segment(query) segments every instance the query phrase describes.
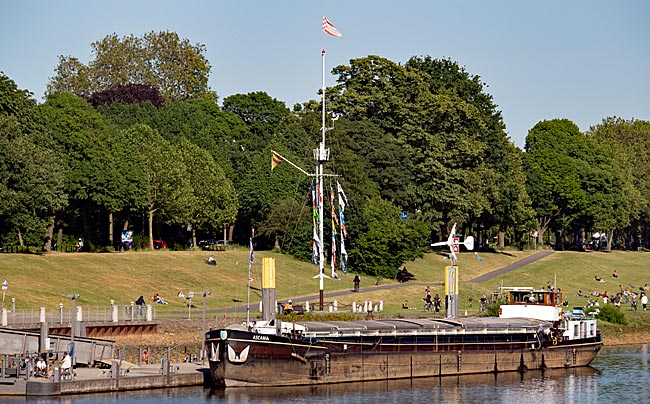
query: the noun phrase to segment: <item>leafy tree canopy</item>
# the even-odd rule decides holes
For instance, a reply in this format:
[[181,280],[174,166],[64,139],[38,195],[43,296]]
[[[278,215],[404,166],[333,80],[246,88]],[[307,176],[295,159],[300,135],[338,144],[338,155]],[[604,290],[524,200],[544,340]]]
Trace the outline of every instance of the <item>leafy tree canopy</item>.
[[168,31],[156,32],[152,31],[139,38],[132,35],[120,38],[115,33],[91,44],[94,57],[87,66],[80,62],[78,58],[71,56],[59,56],[59,62],[55,69],[56,75],[49,80],[47,89],[48,93],[59,92],[71,92],[79,96],[90,98],[94,93],[107,90],[117,85],[144,84],[157,88],[165,99],[178,101],[189,98],[206,98],[216,102],[218,95],[208,87],[208,79],[211,67],[204,54],[206,50],[205,45],[199,44],[192,45],[188,39],[180,39],[177,33]]

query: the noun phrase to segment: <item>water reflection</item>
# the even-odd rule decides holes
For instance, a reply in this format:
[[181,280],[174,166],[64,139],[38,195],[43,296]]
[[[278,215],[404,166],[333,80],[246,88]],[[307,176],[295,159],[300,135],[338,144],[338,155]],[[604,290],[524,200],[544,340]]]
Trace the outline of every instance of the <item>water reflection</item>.
[[623,402],[640,400],[647,395],[647,387],[650,383],[650,349],[647,345],[603,348],[591,367],[545,371],[531,371],[523,373],[509,373],[421,379],[341,384],[306,387],[207,389],[198,387],[140,391],[47,398],[0,397],[0,402],[6,403],[73,404],[109,403],[132,404],[148,403],[165,404],[206,403],[217,404],[237,403],[252,404],[303,403],[317,404],[324,403],[395,403],[399,404],[440,402],[447,403],[515,403],[519,402],[550,403],[578,403]]
[[574,369],[565,369],[542,372],[538,371],[475,375],[452,377],[394,380],[375,382],[365,382],[303,387],[227,389],[211,390],[208,396],[226,403],[300,403],[304,402],[353,403],[384,402],[389,403],[472,402],[490,403],[495,402],[518,402],[524,396],[531,398],[535,397],[537,402],[585,402],[580,398],[593,393],[581,391],[592,387],[576,386],[575,380],[596,376],[597,372],[593,367]]

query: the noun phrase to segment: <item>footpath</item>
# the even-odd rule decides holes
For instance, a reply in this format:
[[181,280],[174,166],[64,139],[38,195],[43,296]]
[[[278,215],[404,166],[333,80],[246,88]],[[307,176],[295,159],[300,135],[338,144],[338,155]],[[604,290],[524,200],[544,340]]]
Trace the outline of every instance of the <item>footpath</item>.
[[[542,250],[504,267],[495,270],[468,281],[470,283],[476,283],[488,281],[512,271],[523,267],[553,254],[554,250]],[[424,286],[428,285],[435,286],[440,286],[443,282],[416,282],[411,281],[402,283],[383,285],[375,285],[359,289],[359,292],[366,292],[393,289],[408,286]],[[246,313],[247,305],[227,308],[209,310],[208,312],[213,314],[224,313]],[[325,298],[331,298],[356,293],[351,290],[338,290],[340,291],[328,292],[323,293]],[[299,301],[304,301],[317,302],[319,299],[319,295],[315,294],[313,295],[294,297],[290,297],[294,302]]]

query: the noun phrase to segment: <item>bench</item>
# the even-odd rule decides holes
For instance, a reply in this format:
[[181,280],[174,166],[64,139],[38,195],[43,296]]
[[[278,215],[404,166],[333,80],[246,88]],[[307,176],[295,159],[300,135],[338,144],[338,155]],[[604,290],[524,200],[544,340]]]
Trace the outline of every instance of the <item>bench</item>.
[[[303,305],[295,304],[291,307],[293,307],[293,313],[297,314],[298,315],[303,315],[305,311]],[[277,303],[278,307],[278,313],[283,314],[284,314],[284,307],[285,303],[279,302]]]

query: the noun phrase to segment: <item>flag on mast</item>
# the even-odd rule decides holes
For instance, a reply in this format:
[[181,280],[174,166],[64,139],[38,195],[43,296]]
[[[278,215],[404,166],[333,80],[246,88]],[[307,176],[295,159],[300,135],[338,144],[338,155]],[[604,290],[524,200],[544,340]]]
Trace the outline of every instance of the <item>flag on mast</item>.
[[336,265],[336,224],[338,224],[336,211],[335,208],[334,192],[330,183],[330,200],[331,204],[330,208],[331,212],[331,226],[332,232],[331,255],[331,261],[332,273],[334,273],[334,269]]
[[271,171],[272,170],[278,166],[283,160],[283,158],[278,154],[274,151],[272,151],[271,167]]
[[342,37],[342,33],[332,25],[330,21],[324,16],[323,15],[322,24],[322,28],[323,32],[331,36],[338,37]]
[[312,192],[313,220],[313,227],[312,250],[312,259],[315,265],[319,265],[319,256],[320,242],[317,230],[318,226],[318,212],[316,198],[316,192],[313,180],[312,182],[311,187]]
[[341,186],[337,180],[337,188],[339,199],[339,210],[340,232],[341,235],[340,238],[341,267],[344,274],[347,274],[347,267],[346,267],[348,255],[345,246],[345,238],[347,235],[347,233],[345,225],[344,210],[347,203],[347,198]]
[[254,263],[254,253],[253,244],[254,232],[255,234],[254,228],[251,229],[250,246],[250,252],[249,263],[252,264]]

